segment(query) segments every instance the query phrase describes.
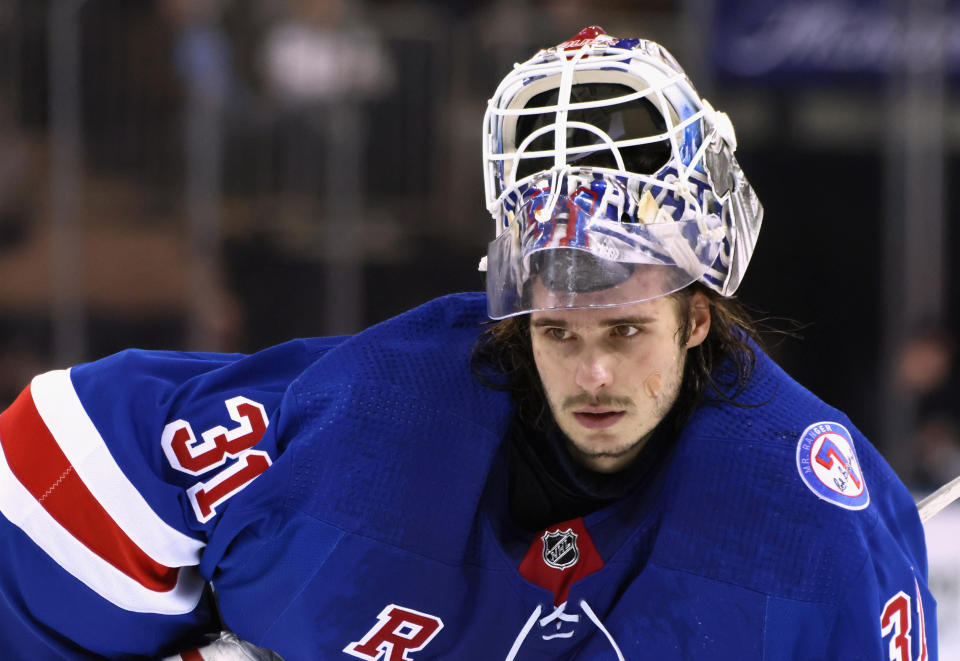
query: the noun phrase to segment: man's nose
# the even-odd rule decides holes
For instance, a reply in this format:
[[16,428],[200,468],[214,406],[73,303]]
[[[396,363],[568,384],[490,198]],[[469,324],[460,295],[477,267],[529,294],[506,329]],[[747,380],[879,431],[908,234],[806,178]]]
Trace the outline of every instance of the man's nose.
[[596,394],[604,388],[610,387],[613,383],[613,370],[612,357],[599,351],[592,351],[583,355],[578,365],[575,379],[578,386],[589,394]]

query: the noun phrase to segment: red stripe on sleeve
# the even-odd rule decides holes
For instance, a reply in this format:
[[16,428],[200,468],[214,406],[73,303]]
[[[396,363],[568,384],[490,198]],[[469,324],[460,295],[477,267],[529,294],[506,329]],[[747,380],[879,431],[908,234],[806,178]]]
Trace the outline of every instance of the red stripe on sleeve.
[[179,568],[171,568],[158,563],[141,550],[122,530],[86,487],[37,412],[29,385],[0,417],[0,443],[11,471],[52,517],[90,550],[117,569],[150,590],[160,592],[172,590],[177,584]]
[[202,654],[196,649],[192,649],[180,653],[181,661],[204,661]]

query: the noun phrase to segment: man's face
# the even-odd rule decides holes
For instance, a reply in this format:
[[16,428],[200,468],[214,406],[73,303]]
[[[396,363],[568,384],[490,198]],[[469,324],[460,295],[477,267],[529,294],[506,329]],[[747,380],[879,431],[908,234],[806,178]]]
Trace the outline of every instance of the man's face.
[[709,305],[703,295],[698,293],[691,298],[691,335],[685,344],[680,344],[678,299],[666,297],[619,307],[533,312],[530,321],[533,355],[554,419],[569,440],[572,456],[583,465],[598,472],[614,472],[625,468],[638,454],[654,428],[670,410],[679,392],[687,349],[703,341],[709,329]]

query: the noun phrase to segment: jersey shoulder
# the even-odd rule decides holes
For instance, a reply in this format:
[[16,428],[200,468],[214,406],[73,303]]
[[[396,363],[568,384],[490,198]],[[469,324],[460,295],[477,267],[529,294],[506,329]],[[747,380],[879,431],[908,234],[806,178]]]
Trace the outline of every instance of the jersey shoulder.
[[658,557],[669,564],[785,598],[838,603],[847,598],[851,577],[860,575],[871,561],[915,568],[925,577],[926,563],[922,531],[912,498],[876,449],[840,411],[822,402],[758,350],[757,362],[749,388],[733,402],[709,401],[697,410],[680,438],[671,463],[666,496],[667,520]]
[[[483,386],[471,370],[471,350],[486,326],[485,299],[481,294],[458,294],[437,299],[353,336],[317,360],[291,386],[296,408],[295,424],[282,431],[286,449],[269,481],[284,481],[285,505],[332,525],[406,549],[452,561],[463,553],[489,469],[509,421],[511,407],[508,394]],[[270,498],[268,486],[258,489],[263,498]]]

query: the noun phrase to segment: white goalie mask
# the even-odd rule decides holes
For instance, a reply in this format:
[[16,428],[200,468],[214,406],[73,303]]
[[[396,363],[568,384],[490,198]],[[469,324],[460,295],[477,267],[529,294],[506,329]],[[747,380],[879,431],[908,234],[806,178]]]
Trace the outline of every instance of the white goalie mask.
[[545,309],[616,306],[660,297],[698,281],[723,295],[731,295],[740,283],[753,250],[762,219],[762,208],[733,155],[737,143],[730,120],[699,96],[674,58],[660,44],[640,39],[618,39],[605,34],[601,28],[589,26],[569,41],[540,52],[508,73],[490,100],[484,120],[484,169],[487,207],[496,222],[497,234],[480,266],[487,269],[488,313],[494,319]]

